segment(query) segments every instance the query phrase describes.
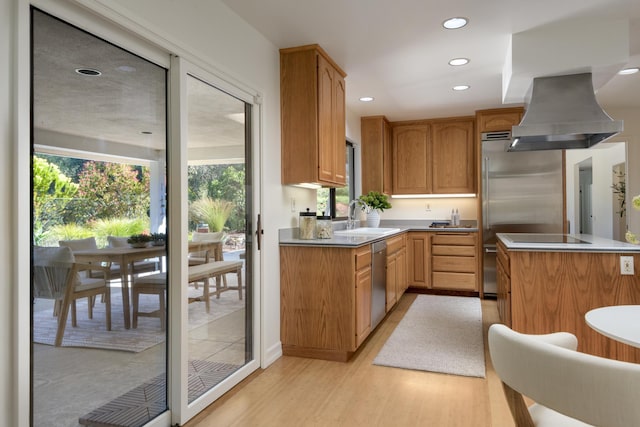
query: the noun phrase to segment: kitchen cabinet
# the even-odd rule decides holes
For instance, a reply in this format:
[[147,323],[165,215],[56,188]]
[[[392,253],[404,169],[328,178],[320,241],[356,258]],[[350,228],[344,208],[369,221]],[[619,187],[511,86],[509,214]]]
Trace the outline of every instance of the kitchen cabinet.
[[312,183],[332,187],[346,186],[345,80],[346,75],[319,45],[309,45],[280,50],[281,120],[281,130],[282,184]]
[[515,107],[511,108],[505,108],[482,110],[476,111],[476,120],[478,129],[478,133],[498,131],[511,131],[512,126],[518,125],[521,121],[524,111],[523,107]]
[[393,127],[393,194],[426,194],[432,192],[431,134],[429,124],[418,124],[414,125],[402,125]]
[[440,289],[466,291],[478,291],[478,273],[477,240],[477,233],[447,232],[437,232],[431,234],[431,289]]
[[402,234],[388,239],[387,240],[386,281],[386,312],[390,311],[399,300],[402,295],[407,288],[407,272],[406,245],[406,234]]
[[393,194],[456,194],[476,192],[476,158],[474,125],[475,121],[473,117],[456,118],[394,123],[392,127],[393,145]]
[[475,145],[474,120],[469,118],[434,122],[431,126],[432,132],[432,192],[436,194],[476,193],[475,174]]
[[356,248],[342,247],[293,246],[280,246],[281,341],[284,355],[307,357],[339,361],[347,361],[367,337],[371,331],[371,255],[370,244]]
[[430,232],[407,232],[407,246],[408,270],[408,284],[413,287],[426,289],[430,288],[431,283],[430,270],[430,243],[429,236]]
[[388,195],[392,194],[392,175],[393,171],[392,138],[392,133],[390,124],[384,116],[370,116],[361,118],[361,147],[362,179],[362,193],[365,194],[371,191],[377,191]]

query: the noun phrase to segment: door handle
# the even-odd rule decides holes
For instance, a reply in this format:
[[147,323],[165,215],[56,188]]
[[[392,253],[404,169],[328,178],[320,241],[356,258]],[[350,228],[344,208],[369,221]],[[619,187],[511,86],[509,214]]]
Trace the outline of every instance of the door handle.
[[485,253],[497,253],[497,249],[491,248],[485,248]]
[[263,234],[263,231],[261,225],[261,214],[258,214],[257,217],[256,235],[257,241],[257,249],[260,250],[261,248],[261,238]]

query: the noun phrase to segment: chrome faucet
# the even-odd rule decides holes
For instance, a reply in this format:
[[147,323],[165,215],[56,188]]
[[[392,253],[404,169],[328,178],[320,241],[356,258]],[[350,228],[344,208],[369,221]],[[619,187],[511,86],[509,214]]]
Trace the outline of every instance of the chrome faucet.
[[349,203],[348,210],[347,229],[355,229],[356,227],[357,222],[355,218],[355,214],[358,202],[359,202],[356,198]]

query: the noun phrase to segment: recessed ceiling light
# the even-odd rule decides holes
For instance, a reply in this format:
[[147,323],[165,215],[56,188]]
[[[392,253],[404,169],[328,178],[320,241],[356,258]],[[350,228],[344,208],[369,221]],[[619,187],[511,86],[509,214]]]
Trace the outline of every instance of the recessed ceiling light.
[[362,97],[358,99],[362,102],[371,102],[375,99],[374,98],[369,96],[364,96],[366,97]]
[[469,59],[465,58],[454,58],[449,61],[448,64],[452,66],[459,66],[468,64],[470,61]]
[[74,70],[76,73],[87,76],[99,76],[103,73],[102,72],[96,69],[84,68],[78,68]]
[[442,24],[444,28],[449,29],[458,29],[463,27],[468,24],[468,19],[463,17],[454,17],[444,21]]
[[462,91],[467,90],[471,87],[468,85],[458,85],[451,88],[455,91]]
[[636,67],[632,67],[634,68],[627,68],[619,71],[618,74],[621,75],[628,75],[638,73],[640,70],[640,68]]
[[136,68],[132,66],[124,65],[122,65],[117,67],[117,70],[124,72],[135,72],[136,70]]

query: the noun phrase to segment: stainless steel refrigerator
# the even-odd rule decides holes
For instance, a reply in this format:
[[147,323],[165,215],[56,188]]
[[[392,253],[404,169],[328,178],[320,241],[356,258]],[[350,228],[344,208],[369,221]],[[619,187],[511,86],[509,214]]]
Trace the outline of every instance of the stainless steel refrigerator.
[[522,232],[527,233],[563,233],[563,183],[562,150],[554,150],[511,152],[504,150],[511,140],[509,132],[482,133],[482,196],[484,279],[484,294],[490,296],[496,294],[496,233]]

